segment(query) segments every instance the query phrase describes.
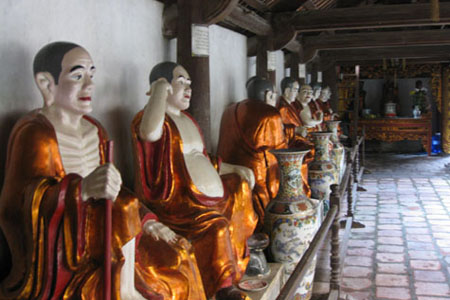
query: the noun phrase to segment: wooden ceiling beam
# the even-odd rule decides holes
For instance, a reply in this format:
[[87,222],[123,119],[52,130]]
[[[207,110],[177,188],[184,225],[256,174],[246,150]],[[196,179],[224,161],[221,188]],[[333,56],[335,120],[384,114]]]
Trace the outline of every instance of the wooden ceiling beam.
[[332,30],[341,30],[394,27],[435,25],[439,25],[450,24],[450,3],[444,2],[440,4],[440,16],[439,21],[433,22],[431,18],[431,5],[428,3],[423,3],[396,5],[386,5],[364,6],[315,11],[300,12],[292,14],[279,14],[278,18],[288,22],[291,25],[299,32],[308,32]]
[[360,49],[325,50],[320,52],[320,59],[331,59],[337,62],[341,62],[377,60],[396,58],[403,59],[401,58],[410,59],[426,59],[444,61],[450,61],[450,46],[446,45],[438,46],[416,46],[398,47],[382,48]]
[[424,30],[377,32],[347,34],[325,35],[314,37],[303,37],[303,47],[307,49],[321,50],[338,49],[363,48],[389,47],[419,45],[439,45],[450,44],[450,29],[446,29],[442,30],[438,29],[436,30]]
[[271,33],[272,27],[270,23],[265,19],[254,12],[245,10],[242,7],[238,6],[226,17],[225,21],[233,24],[234,25],[260,36],[267,36]]

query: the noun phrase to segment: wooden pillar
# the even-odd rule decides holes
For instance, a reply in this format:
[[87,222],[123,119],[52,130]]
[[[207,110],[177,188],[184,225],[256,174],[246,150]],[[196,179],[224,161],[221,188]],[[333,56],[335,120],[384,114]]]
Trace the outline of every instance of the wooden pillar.
[[299,65],[300,61],[299,54],[297,53],[292,53],[291,56],[290,67],[291,73],[290,77],[291,77],[299,81],[300,84],[299,77]]
[[192,34],[191,30],[192,24],[204,24],[202,13],[204,5],[204,0],[178,0],[177,36],[177,62],[183,66],[190,75],[192,82],[192,94],[190,106],[188,110],[198,122],[203,133],[207,149],[211,150],[211,136],[210,113],[210,98],[209,57],[196,57],[192,56],[192,49],[191,40]]
[[443,152],[450,154],[450,82],[449,84],[450,78],[450,68],[447,64],[447,66],[443,67],[442,82],[442,103],[441,116],[442,124],[441,128],[442,148]]
[[338,112],[338,78],[336,72],[336,64],[334,60],[324,60],[321,65],[322,71],[323,81],[322,86],[323,88],[329,85],[331,93],[331,97],[329,101],[332,108],[334,112]]
[[257,54],[256,57],[256,76],[264,78],[268,78],[267,68],[268,66],[267,44],[267,37],[263,36],[258,36],[257,40],[258,40]]
[[319,70],[319,65],[315,60],[311,65],[311,84],[312,86],[316,84],[317,82],[317,73]]

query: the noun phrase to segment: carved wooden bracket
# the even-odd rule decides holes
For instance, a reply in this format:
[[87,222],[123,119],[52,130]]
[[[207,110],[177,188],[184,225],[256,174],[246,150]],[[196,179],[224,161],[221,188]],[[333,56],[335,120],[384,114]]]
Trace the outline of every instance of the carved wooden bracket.
[[[239,0],[204,0],[204,10],[202,14],[203,16],[203,24],[211,25],[222,21],[237,7]],[[163,13],[163,35],[167,38],[171,39],[177,37],[177,25],[178,11],[177,4],[173,3],[165,6]]]
[[211,25],[222,21],[237,7],[239,0],[205,0],[205,6],[206,10],[204,16],[205,24]]

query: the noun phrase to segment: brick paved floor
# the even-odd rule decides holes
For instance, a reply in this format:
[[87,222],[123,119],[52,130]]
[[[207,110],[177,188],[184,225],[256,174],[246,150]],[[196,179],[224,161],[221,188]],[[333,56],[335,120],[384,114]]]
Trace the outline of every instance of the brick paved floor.
[[419,155],[378,154],[368,156],[366,167],[373,172],[364,176],[362,184],[368,192],[359,192],[356,204],[356,218],[367,226],[363,229],[353,229],[344,263],[342,286],[342,298],[355,299],[408,299],[427,300],[450,299],[450,176],[446,171],[444,164],[449,162],[450,158]]
[[[364,175],[362,185],[367,191],[358,193],[355,215],[356,219],[367,226],[363,229],[353,229],[348,246],[347,255],[344,262],[341,299],[381,299],[450,300],[450,175],[443,164],[450,163],[450,157],[390,154],[374,154],[368,156],[366,166],[373,173]],[[322,258],[322,263],[326,263],[327,258]]]

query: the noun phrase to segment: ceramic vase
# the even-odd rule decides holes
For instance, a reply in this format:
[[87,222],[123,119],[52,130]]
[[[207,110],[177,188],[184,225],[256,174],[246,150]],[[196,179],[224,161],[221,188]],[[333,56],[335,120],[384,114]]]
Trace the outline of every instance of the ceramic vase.
[[319,199],[322,203],[323,210],[322,217],[326,215],[329,209],[329,197],[331,192],[330,185],[338,183],[337,169],[335,164],[330,157],[329,144],[330,138],[332,134],[331,132],[315,132],[311,134],[315,149],[315,154],[313,162],[309,166],[308,175],[308,179],[311,189],[311,197],[315,199]]
[[[304,151],[293,149],[273,150],[272,152],[276,157],[278,162],[280,173],[280,188],[278,194],[269,204],[266,209],[264,228],[265,232],[269,234],[270,238],[270,245],[269,247],[271,255],[276,262],[280,262],[284,264],[286,274],[286,278],[290,276],[303,255],[307,249],[317,230],[319,225],[317,214],[319,201],[307,198],[303,190],[303,185],[301,171],[302,162],[304,157],[310,150]],[[314,277],[315,265],[315,260],[314,260],[301,283],[297,288],[295,295],[295,299],[310,299],[312,292],[312,286]]]
[[416,118],[420,118],[421,116],[421,112],[419,106],[420,105],[415,105],[413,111],[413,117]]
[[345,151],[344,147],[340,142],[338,134],[338,128],[340,121],[326,121],[327,130],[332,133],[330,139],[333,145],[333,148],[330,153],[331,159],[335,164],[336,168],[337,168],[336,173],[339,184],[345,171]]

